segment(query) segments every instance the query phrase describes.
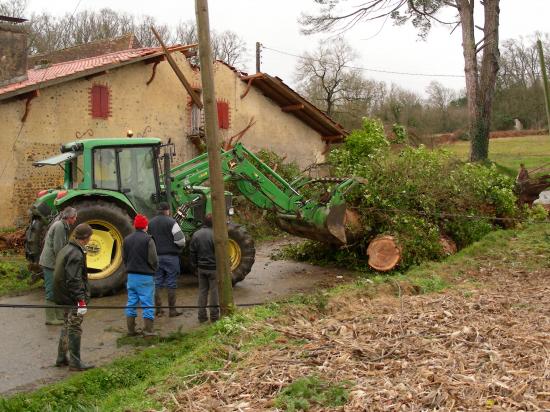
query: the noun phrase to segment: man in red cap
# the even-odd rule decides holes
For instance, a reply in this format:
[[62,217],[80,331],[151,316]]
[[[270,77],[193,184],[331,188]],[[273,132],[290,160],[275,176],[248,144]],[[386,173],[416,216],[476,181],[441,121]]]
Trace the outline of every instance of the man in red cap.
[[155,244],[152,237],[147,233],[148,225],[148,220],[144,215],[138,214],[134,220],[134,224],[135,232],[125,238],[123,244],[123,259],[127,272],[127,284],[128,300],[125,312],[127,318],[128,336],[136,336],[136,324],[135,320],[137,315],[136,306],[140,306],[150,307],[142,309],[142,314],[144,321],[144,326],[143,333],[144,337],[151,337],[156,335],[153,329],[154,313],[154,297],[155,291],[154,274],[158,268],[158,259]]

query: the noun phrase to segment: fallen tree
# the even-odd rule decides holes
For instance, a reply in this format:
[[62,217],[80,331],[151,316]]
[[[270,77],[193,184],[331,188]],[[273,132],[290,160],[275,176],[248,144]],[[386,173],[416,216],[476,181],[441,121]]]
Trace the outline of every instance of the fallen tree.
[[342,146],[332,151],[328,159],[332,173],[335,177],[356,176],[366,179],[368,183],[358,186],[347,195],[348,206],[359,216],[362,230],[354,243],[338,250],[313,242],[290,248],[288,252],[292,257],[311,260],[331,260],[346,266],[359,267],[366,266],[367,260],[371,267],[384,271],[394,269],[398,264],[402,269],[426,260],[437,260],[480,239],[494,229],[513,225],[518,216],[513,180],[497,171],[496,166],[462,162],[447,150],[430,150],[422,146],[417,148],[405,146],[397,150],[391,147],[380,120],[365,119],[362,129],[353,132]]

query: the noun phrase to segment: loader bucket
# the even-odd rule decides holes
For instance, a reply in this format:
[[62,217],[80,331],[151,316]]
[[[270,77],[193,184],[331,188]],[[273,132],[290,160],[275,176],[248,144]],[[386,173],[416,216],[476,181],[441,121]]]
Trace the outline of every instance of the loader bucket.
[[347,244],[351,240],[356,237],[360,229],[360,225],[359,220],[354,211],[348,209],[345,204],[329,207],[325,207],[315,213],[316,220],[309,221],[297,216],[282,215],[278,215],[276,221],[277,225],[284,231],[297,236],[332,244],[339,245]]

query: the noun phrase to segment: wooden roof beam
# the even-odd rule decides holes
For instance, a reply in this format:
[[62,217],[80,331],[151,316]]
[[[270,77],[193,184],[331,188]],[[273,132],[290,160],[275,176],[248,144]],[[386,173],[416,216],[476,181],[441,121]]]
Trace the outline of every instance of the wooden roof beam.
[[299,104],[295,104],[281,107],[281,110],[284,112],[288,112],[302,110],[306,107],[305,106],[303,103],[297,103]]

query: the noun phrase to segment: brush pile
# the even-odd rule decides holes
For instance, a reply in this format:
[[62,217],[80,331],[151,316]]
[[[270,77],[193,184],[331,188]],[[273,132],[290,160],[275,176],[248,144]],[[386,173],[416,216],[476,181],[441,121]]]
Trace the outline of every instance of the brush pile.
[[[329,156],[332,173],[336,177],[355,176],[365,178],[368,183],[358,186],[347,195],[348,206],[360,217],[362,232],[354,245],[335,251],[320,244],[310,242],[296,253],[304,258],[309,254],[331,258],[338,263],[358,267],[367,257],[367,250],[372,241],[382,239],[382,244],[376,252],[391,261],[399,253],[399,258],[390,269],[398,263],[402,269],[426,260],[437,260],[476,241],[495,228],[514,226],[519,213],[514,192],[514,180],[498,172],[495,166],[466,163],[461,161],[445,150],[430,150],[424,147],[403,147],[397,152],[391,148],[382,124],[378,120],[365,119],[362,129],[354,131],[342,146],[332,151]],[[391,250],[390,237],[394,240],[395,252]]]

